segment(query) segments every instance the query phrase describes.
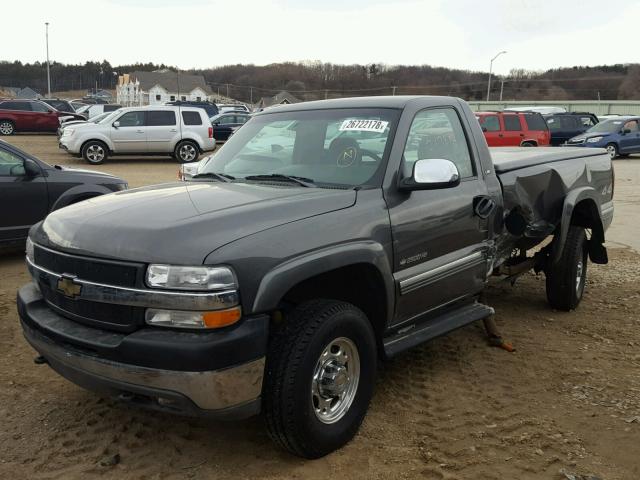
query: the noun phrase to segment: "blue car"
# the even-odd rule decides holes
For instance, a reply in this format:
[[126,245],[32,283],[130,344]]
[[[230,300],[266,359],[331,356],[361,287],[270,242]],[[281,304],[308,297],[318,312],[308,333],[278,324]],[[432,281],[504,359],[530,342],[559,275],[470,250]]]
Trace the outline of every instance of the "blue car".
[[604,121],[595,125],[587,130],[583,133],[568,140],[566,146],[577,146],[601,148],[606,148],[612,159],[619,157],[625,157],[632,153],[640,153],[640,117],[636,116],[623,116],[616,118]]

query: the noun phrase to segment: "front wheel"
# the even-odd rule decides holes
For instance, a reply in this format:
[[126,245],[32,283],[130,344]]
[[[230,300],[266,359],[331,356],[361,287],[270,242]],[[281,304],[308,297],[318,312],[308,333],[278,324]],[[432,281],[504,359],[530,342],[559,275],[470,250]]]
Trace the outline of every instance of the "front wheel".
[[100,141],[96,141],[92,140],[83,145],[82,150],[82,157],[89,163],[94,165],[98,165],[103,163],[107,159],[108,155],[108,148],[104,143]]
[[343,446],[353,438],[366,414],[373,391],[377,361],[375,337],[370,323],[362,311],[348,303],[330,300],[316,300],[299,305],[273,335],[269,350],[263,396],[265,417],[270,437],[279,445],[293,454],[306,458],[319,458]]
[[198,156],[198,146],[194,142],[188,141],[181,141],[176,147],[174,151],[174,157],[177,161],[181,163],[185,163],[192,162],[196,160]]
[[570,225],[563,250],[560,259],[556,262],[549,265],[546,270],[546,294],[550,306],[558,310],[569,311],[577,308],[583,296],[587,273],[588,244],[585,229],[575,225]]
[[0,121],[0,135],[6,136],[15,134],[15,127],[13,123],[11,121],[7,120],[4,120]]
[[612,143],[610,143],[606,145],[606,149],[609,155],[612,160],[616,158],[619,154],[618,148],[616,144]]

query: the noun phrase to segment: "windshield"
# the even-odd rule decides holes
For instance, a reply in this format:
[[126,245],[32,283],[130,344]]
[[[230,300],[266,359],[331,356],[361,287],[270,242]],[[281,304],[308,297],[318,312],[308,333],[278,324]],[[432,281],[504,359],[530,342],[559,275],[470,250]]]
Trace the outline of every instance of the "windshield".
[[90,121],[94,123],[99,123],[106,118],[112,115],[115,112],[106,112],[104,113],[103,113],[93,117]]
[[613,133],[621,130],[623,125],[627,121],[624,119],[618,119],[614,120],[609,120],[601,122],[588,129],[585,133]]
[[255,116],[239,129],[199,172],[203,174],[212,173],[222,174],[233,177],[235,181],[255,180],[249,177],[269,175],[300,177],[311,181],[317,186],[344,187],[380,185],[392,136],[400,112],[392,109],[335,109],[326,110],[286,112]]

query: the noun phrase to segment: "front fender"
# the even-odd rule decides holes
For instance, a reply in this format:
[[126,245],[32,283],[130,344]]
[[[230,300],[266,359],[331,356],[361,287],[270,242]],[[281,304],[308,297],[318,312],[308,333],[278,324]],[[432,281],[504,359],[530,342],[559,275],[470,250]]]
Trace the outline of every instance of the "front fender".
[[600,243],[604,243],[604,229],[600,213],[601,209],[599,195],[595,188],[590,187],[583,187],[570,191],[565,198],[560,223],[560,228],[554,239],[553,262],[557,262],[560,258],[564,247],[569,229],[576,205],[585,200],[592,204],[590,215],[594,225],[592,235],[592,239]]
[[367,264],[372,265],[379,271],[384,282],[384,287],[387,300],[387,306],[386,319],[392,318],[394,303],[394,287],[393,278],[384,248],[381,244],[371,241],[363,241],[334,246],[304,254],[280,264],[268,272],[261,280],[252,307],[252,312],[260,312],[269,311],[277,308],[280,301],[291,288],[303,281],[313,277],[339,268],[357,264]]
[[78,185],[67,190],[58,197],[51,207],[50,212],[57,210],[77,202],[79,200],[93,197],[105,194],[114,193],[104,186],[95,184],[89,185],[82,185]]

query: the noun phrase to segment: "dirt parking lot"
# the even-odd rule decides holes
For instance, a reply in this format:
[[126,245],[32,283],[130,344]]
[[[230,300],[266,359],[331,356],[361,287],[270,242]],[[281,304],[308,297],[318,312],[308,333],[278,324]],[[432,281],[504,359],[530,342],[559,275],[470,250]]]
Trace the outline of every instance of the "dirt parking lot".
[[[584,301],[575,313],[552,312],[545,303],[544,276],[526,275],[514,286],[493,280],[485,301],[496,308],[498,325],[518,349],[512,354],[487,346],[480,325],[472,325],[406,353],[382,366],[370,411],[357,437],[343,449],[318,461],[302,461],[273,447],[259,418],[236,423],[219,423],[143,411],[105,400],[68,383],[47,367],[33,364],[34,353],[22,337],[14,301],[16,290],[29,279],[20,253],[0,257],[0,478],[73,479],[77,478],[164,479],[202,478],[267,479],[387,478],[456,479],[566,479],[637,480],[640,473],[640,158],[616,161],[616,217],[609,236],[611,264],[604,266],[589,265],[589,277]],[[103,170],[126,178],[132,187],[174,180],[178,165],[170,158],[113,159],[101,167],[92,167],[57,149],[55,136],[21,135],[5,139],[51,163]]]

